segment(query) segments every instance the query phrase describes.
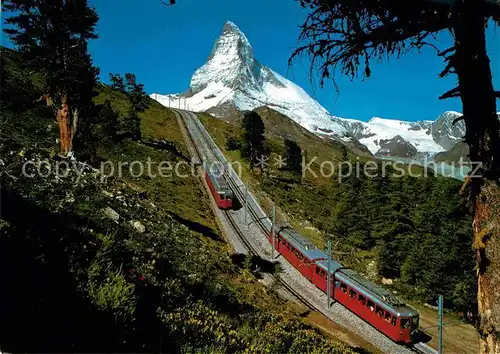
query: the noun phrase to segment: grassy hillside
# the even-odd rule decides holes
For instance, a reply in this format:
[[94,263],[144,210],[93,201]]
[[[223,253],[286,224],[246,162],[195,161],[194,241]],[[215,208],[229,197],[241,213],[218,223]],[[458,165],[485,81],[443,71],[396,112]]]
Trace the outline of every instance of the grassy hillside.
[[[40,96],[41,78],[23,66],[16,53],[2,49],[2,119],[0,123],[1,188],[0,241],[0,265],[3,287],[0,297],[0,315],[3,327],[0,336],[1,350],[8,352],[167,352],[200,353],[256,352],[281,353],[351,353],[350,348],[302,322],[298,317],[297,308],[290,306],[261,284],[252,261],[231,253],[229,247],[221,238],[197,178],[137,176],[136,171],[124,168],[122,174],[101,174],[101,162],[111,165],[138,162],[155,166],[162,162],[174,163],[188,160],[187,150],[172,112],[151,101],[147,110],[141,114],[142,142],[125,139],[116,142],[102,134],[101,121],[93,119],[92,140],[80,142],[94,154],[94,166],[83,160],[68,161],[58,156],[58,135],[53,113],[36,100]],[[108,98],[122,119],[128,108],[126,95],[99,85],[96,100],[97,108]]]

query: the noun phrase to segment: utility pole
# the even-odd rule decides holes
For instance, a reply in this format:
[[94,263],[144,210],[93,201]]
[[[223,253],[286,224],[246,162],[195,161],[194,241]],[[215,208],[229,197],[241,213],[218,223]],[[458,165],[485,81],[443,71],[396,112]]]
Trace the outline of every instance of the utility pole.
[[247,191],[248,193],[247,188],[246,183],[244,186],[244,206],[245,204],[244,208],[245,212],[244,213],[244,222],[246,227],[248,228],[247,216],[248,210]]
[[327,243],[327,306],[328,310],[330,308],[331,288],[331,277],[330,273],[331,261],[331,242],[330,238],[328,238]]
[[439,294],[438,301],[438,354],[442,354],[443,352],[443,296]]
[[273,205],[272,212],[272,225],[271,230],[272,246],[271,261],[275,260],[274,259],[275,243],[276,219],[276,209],[275,205]]

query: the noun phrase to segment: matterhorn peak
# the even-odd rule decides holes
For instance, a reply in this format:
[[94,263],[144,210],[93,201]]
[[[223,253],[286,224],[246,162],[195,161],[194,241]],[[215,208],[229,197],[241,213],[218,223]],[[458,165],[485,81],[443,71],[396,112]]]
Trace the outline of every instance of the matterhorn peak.
[[192,92],[196,93],[215,83],[221,83],[233,89],[241,89],[244,87],[251,87],[254,89],[258,89],[262,81],[260,74],[261,65],[255,59],[251,45],[243,32],[231,21],[227,21],[224,25],[220,35],[217,39],[210,55],[206,63],[194,73],[190,85]]
[[189,91],[181,95],[155,95],[156,100],[166,105],[179,104],[180,99],[193,111],[205,111],[214,107],[234,107],[240,110],[252,109],[263,106],[268,106],[291,118],[308,129],[315,131],[319,129],[327,130],[342,135],[346,130],[331,119],[326,109],[313,99],[301,88],[272,70],[260,64],[254,56],[252,46],[243,32],[232,21],[226,21],[205,64],[195,71],[191,79]]

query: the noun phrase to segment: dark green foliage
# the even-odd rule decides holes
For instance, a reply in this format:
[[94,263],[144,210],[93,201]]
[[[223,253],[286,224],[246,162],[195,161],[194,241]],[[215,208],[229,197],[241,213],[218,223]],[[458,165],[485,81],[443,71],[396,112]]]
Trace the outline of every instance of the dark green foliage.
[[[91,58],[87,50],[87,40],[98,38],[94,31],[98,18],[97,14],[88,4],[87,0],[59,1],[11,0],[5,2],[4,9],[14,14],[5,21],[14,27],[4,29],[18,49],[30,69],[41,74],[44,87],[43,92],[46,102],[57,111],[66,104],[70,107],[68,121],[59,125],[61,131],[70,131],[74,125],[81,125],[81,122],[93,114],[93,108],[92,99],[95,95],[94,87],[99,70],[92,65]],[[61,141],[61,148],[63,153],[68,153],[72,146],[73,134],[67,133],[70,141]]]
[[99,70],[92,66],[92,62],[87,50],[87,40],[99,37],[94,32],[98,19],[97,13],[88,5],[87,0],[61,1],[10,0],[5,2],[4,7],[7,11],[14,12],[13,16],[6,19],[7,23],[16,26],[4,30],[18,48],[19,52],[26,61],[26,65],[32,69],[43,74],[45,86],[44,93],[50,95],[56,105],[60,103],[62,96],[67,93],[70,106],[77,108],[86,108],[91,100],[95,95],[93,90]]
[[99,107],[99,122],[102,127],[104,135],[111,137],[112,139],[116,139],[119,128],[120,127],[118,119],[119,114],[112,108],[111,103],[107,98],[103,105]]
[[141,121],[138,113],[144,112],[148,107],[148,97],[144,91],[144,85],[136,83],[136,76],[131,73],[125,73],[125,85],[123,79],[119,74],[110,74],[112,86],[117,86],[119,90],[124,91],[130,103],[130,107],[122,121],[122,126],[121,137],[128,137],[135,141],[141,141]]
[[18,54],[10,49],[5,48],[1,48],[1,55],[0,59],[1,65],[1,73],[0,77],[1,81],[0,85],[1,93],[1,104],[2,110],[9,109],[26,109],[34,107],[41,94],[40,88],[35,86],[27,68],[20,68],[16,71],[12,70],[12,65],[17,66],[17,62],[15,59]]
[[136,83],[136,75],[129,73],[125,73],[126,87],[126,91],[133,108],[137,112],[144,112],[146,108],[147,110],[148,104],[147,105],[148,98],[144,90],[144,85]]
[[[379,164],[377,177],[367,179],[362,172],[359,178],[354,174],[327,188],[312,184],[304,183],[285,190],[286,182],[275,179],[266,179],[262,185],[265,191],[285,209],[302,220],[309,220],[312,225],[333,236],[334,242],[339,241],[336,250],[349,255],[338,259],[354,269],[359,266],[351,249],[369,252],[376,261],[379,276],[400,279],[395,286],[407,295],[426,301],[438,294],[444,294],[447,306],[461,312],[476,311],[474,260],[474,253],[470,246],[472,241],[471,220],[458,194],[461,184],[457,180],[441,177],[412,178],[407,176],[400,178],[392,177],[393,171],[389,166],[385,166],[386,174],[382,176],[383,166]],[[364,266],[357,270],[365,272]]]
[[[242,121],[243,134],[241,148],[241,156],[249,160],[252,166],[257,166],[260,159],[265,155],[264,142],[264,125],[260,116],[255,111],[245,111],[243,120]],[[262,169],[264,167],[260,165]]]
[[141,121],[136,110],[131,108],[123,120],[122,127],[126,133],[124,134],[129,137],[135,141],[141,141],[141,131],[140,127]]
[[233,136],[231,136],[227,139],[226,144],[226,146],[225,146],[228,151],[233,151],[240,150],[241,148],[241,141],[237,140],[239,139]]
[[123,92],[125,92],[125,85],[123,77],[119,74],[116,74],[110,73],[109,76],[111,83],[111,87],[116,90]]
[[286,169],[292,171],[294,174],[301,175],[302,169],[302,152],[300,147],[295,141],[285,138],[284,142],[285,148]]

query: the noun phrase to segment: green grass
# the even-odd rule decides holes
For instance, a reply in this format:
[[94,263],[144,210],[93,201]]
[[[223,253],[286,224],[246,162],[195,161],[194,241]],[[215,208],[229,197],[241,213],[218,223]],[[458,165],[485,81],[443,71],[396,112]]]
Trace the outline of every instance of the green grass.
[[[153,100],[149,100],[149,108],[144,112],[140,113],[142,137],[144,141],[162,140],[168,142],[168,150],[158,149],[129,141],[113,146],[102,147],[99,151],[99,155],[106,160],[112,161],[116,169],[119,163],[139,161],[145,166],[151,160],[152,171],[157,177],[150,178],[146,175],[139,178],[134,178],[127,167],[122,178],[138,191],[146,192],[154,203],[184,220],[188,224],[196,229],[205,230],[210,233],[219,233],[217,225],[209,203],[207,195],[200,183],[197,175],[192,175],[189,168],[184,167],[179,170],[188,177],[179,176],[171,170],[171,176],[165,177],[159,176],[158,169],[160,163],[168,161],[174,166],[182,161],[190,162],[188,151],[181,131],[174,113]],[[124,94],[103,86],[99,95],[96,99],[96,103],[101,103],[108,98],[112,103],[113,108],[123,114],[128,110],[128,103]]]
[[[23,80],[36,79],[21,70],[18,55],[8,52],[12,57],[8,67],[10,81],[1,90],[11,89],[9,99],[23,97],[22,104],[10,105],[10,109],[0,122],[3,127],[9,127],[9,134],[1,134],[0,152],[6,167],[13,178],[2,178],[2,210],[0,225],[0,266],[10,271],[3,280],[7,291],[1,306],[9,327],[1,347],[9,352],[26,351],[62,352],[71,351],[94,352],[149,352],[168,351],[189,353],[264,352],[304,352],[352,353],[348,346],[304,324],[283,299],[260,283],[243,258],[231,254],[229,245],[220,238],[206,195],[198,177],[134,177],[126,167],[134,161],[156,164],[167,161],[173,163],[190,160],[174,113],[151,100],[149,108],[141,114],[142,143],[126,140],[114,143],[110,136],[99,135],[99,144],[86,146],[109,164],[122,164],[124,173],[105,179],[89,167],[81,177],[73,170],[63,179],[46,178],[36,174],[30,179],[18,169],[26,161],[45,160],[52,167],[62,159],[57,156],[57,131],[52,112],[41,112],[30,105],[36,93],[23,86]],[[100,84],[95,102],[99,104],[109,99],[122,118],[130,107],[125,95]],[[102,212],[104,208],[112,208],[120,217],[113,221]],[[134,221],[143,224],[145,231],[135,230]],[[165,141],[161,148],[150,143]],[[39,135],[44,138],[41,145]]]

